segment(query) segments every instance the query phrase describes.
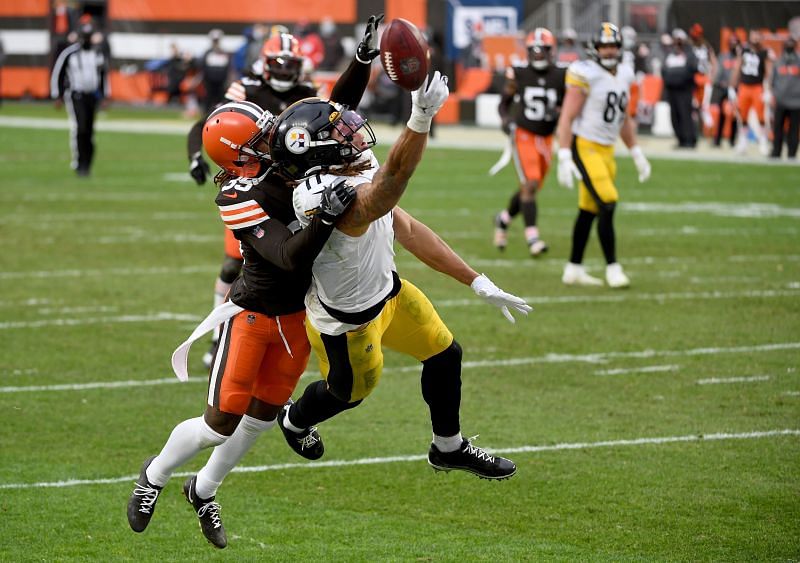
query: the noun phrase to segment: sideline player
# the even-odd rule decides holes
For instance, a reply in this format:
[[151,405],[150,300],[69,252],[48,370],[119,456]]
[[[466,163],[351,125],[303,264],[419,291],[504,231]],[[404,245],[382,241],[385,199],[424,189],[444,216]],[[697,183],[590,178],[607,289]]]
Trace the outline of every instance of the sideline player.
[[558,126],[558,181],[565,187],[572,188],[574,179],[579,179],[578,212],[573,231],[571,256],[564,269],[562,280],[567,285],[601,286],[603,282],[587,273],[582,265],[584,253],[594,220],[598,219],[597,232],[606,262],[606,281],[611,288],[626,288],[631,283],[617,260],[615,235],[613,220],[618,194],[614,181],[616,176],[616,163],[614,157],[614,143],[619,135],[630,151],[642,183],[650,176],[651,167],[637,143],[635,129],[628,111],[629,91],[634,78],[632,70],[626,65],[619,64],[622,41],[620,33],[615,25],[605,22],[592,40],[587,51],[588,59],[570,64],[566,78],[567,89]]
[[506,80],[499,108],[504,132],[511,137],[515,164],[519,181],[518,191],[510,199],[508,207],[495,216],[494,245],[503,251],[507,244],[507,231],[513,217],[521,211],[525,226],[524,234],[531,256],[537,257],[547,250],[547,244],[540,238],[537,223],[537,194],[542,188],[550,165],[552,139],[564,94],[565,69],[554,64],[556,41],[554,35],[546,28],[537,28],[527,35],[528,64],[524,66],[510,66],[506,72]]
[[279,117],[270,140],[270,153],[288,175],[301,181],[294,193],[295,212],[301,223],[307,222],[319,203],[319,191],[345,181],[357,188],[356,203],[344,216],[314,264],[311,288],[306,298],[307,318],[306,328],[324,379],[309,384],[298,401],[287,408],[278,421],[290,446],[301,456],[317,460],[325,451],[314,425],[359,405],[379,383],[383,366],[383,346],[414,357],[423,364],[421,379],[423,397],[429,407],[434,436],[427,458],[434,470],[465,470],[487,479],[507,479],[517,471],[512,461],[490,454],[462,437],[459,418],[461,391],[461,349],[425,295],[411,283],[399,277],[394,262],[393,240],[397,241],[428,266],[472,287],[477,294],[498,308],[513,322],[509,308],[525,314],[531,309],[523,300],[500,290],[484,275],[479,275],[427,227],[396,206],[424,151],[432,118],[448,96],[447,80],[437,72],[412,94],[412,112],[409,121],[381,167],[369,149],[375,141],[361,116],[321,100],[299,102]]
[[[765,105],[769,106],[772,100],[771,87],[773,61],[769,52],[762,44],[762,37],[760,32],[752,29],[749,34],[749,40],[740,51],[731,74],[729,97],[736,102],[741,125],[736,148],[737,152],[743,153],[747,150],[748,134],[752,128],[758,141],[760,152],[765,156],[770,153],[766,126]],[[755,111],[757,124],[750,124],[749,115],[751,108]]]
[[[251,101],[276,116],[297,100],[318,95],[316,88],[304,78],[303,67],[304,61],[297,38],[288,33],[278,32],[270,37],[264,44],[258,64],[253,67],[260,72],[251,72],[231,83],[225,95],[226,101]],[[227,228],[225,232],[224,256],[222,266],[214,286],[214,306],[221,304],[242,267],[242,257],[238,242]],[[205,183],[210,168],[202,156],[202,129],[206,119],[196,122],[188,134],[187,144],[190,163],[190,175],[200,185]],[[370,64],[377,55],[377,49],[373,47],[377,39],[377,29],[384,17],[380,16],[370,16],[363,36],[357,47],[355,57],[344,74],[351,73],[360,65]],[[215,330],[212,335],[212,346],[203,358],[205,365],[210,367],[220,332]]]

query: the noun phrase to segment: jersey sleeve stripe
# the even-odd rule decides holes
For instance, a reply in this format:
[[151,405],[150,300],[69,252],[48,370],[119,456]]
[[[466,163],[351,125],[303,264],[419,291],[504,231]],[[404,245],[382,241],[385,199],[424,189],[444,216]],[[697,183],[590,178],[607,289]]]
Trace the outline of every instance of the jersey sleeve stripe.
[[261,209],[260,205],[256,201],[250,200],[246,201],[232,204],[218,205],[221,213],[227,213],[236,212],[245,209],[249,209],[256,208]]
[[587,80],[582,76],[577,74],[573,71],[569,70],[566,75],[565,82],[567,86],[575,86],[580,88],[585,91],[589,91],[589,84]]
[[265,213],[264,215],[256,218],[247,219],[243,219],[238,222],[230,223],[232,222],[225,221],[226,227],[231,230],[237,230],[245,228],[254,226],[262,223],[269,218]]

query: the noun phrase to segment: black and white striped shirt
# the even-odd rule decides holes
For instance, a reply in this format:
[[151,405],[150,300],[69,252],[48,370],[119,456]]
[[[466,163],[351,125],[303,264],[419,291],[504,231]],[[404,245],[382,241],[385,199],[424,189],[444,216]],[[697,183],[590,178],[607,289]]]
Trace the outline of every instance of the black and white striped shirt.
[[100,52],[95,49],[82,49],[78,42],[64,49],[56,60],[51,77],[51,98],[56,99],[62,97],[66,91],[84,93],[99,93],[106,98],[110,95],[110,91],[107,76],[107,64],[106,57]]

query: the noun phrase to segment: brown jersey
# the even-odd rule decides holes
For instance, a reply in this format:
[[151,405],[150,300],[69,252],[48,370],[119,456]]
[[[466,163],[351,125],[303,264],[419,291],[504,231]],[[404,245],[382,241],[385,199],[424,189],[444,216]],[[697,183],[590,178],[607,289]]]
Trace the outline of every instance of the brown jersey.
[[740,77],[740,83],[745,84],[762,84],[764,79],[767,54],[766,50],[755,51],[752,47],[748,46],[743,49],[741,54]]
[[236,178],[222,185],[216,200],[223,221],[240,242],[244,262],[241,275],[234,281],[230,291],[230,299],[242,308],[272,316],[289,314],[304,310],[304,298],[311,280],[311,265],[334,228],[315,219],[301,231],[295,216],[292,201],[292,190],[281,177],[273,174],[266,174],[256,178]]
[[530,65],[522,66],[514,66],[510,68],[507,78],[516,82],[516,92],[514,96],[511,116],[514,123],[519,127],[541,136],[552,135],[556,127],[565,91],[565,79],[566,69],[551,64],[545,69],[540,71]]

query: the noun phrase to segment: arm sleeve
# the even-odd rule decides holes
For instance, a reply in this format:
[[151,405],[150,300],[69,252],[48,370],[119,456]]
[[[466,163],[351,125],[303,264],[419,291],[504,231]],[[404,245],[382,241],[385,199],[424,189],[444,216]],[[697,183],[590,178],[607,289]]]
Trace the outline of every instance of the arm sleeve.
[[70,52],[64,49],[59,55],[53,68],[51,79],[51,99],[57,99],[62,97],[65,89],[66,66],[66,60]]
[[331,93],[330,99],[338,103],[344,104],[351,108],[357,107],[367,87],[371,72],[371,65],[362,63],[353,58],[350,64],[337,81],[334,86]]
[[[233,232],[237,238],[253,247],[262,257],[283,270],[292,271],[311,264],[323,247],[333,230],[333,226],[324,224],[319,218],[314,218],[307,227],[293,234],[288,228],[278,221],[270,219],[256,227]],[[263,231],[262,237],[256,236],[259,230]]]
[[192,160],[194,155],[202,150],[202,130],[206,117],[196,122],[189,131],[187,139],[187,144],[188,156],[190,163]]

